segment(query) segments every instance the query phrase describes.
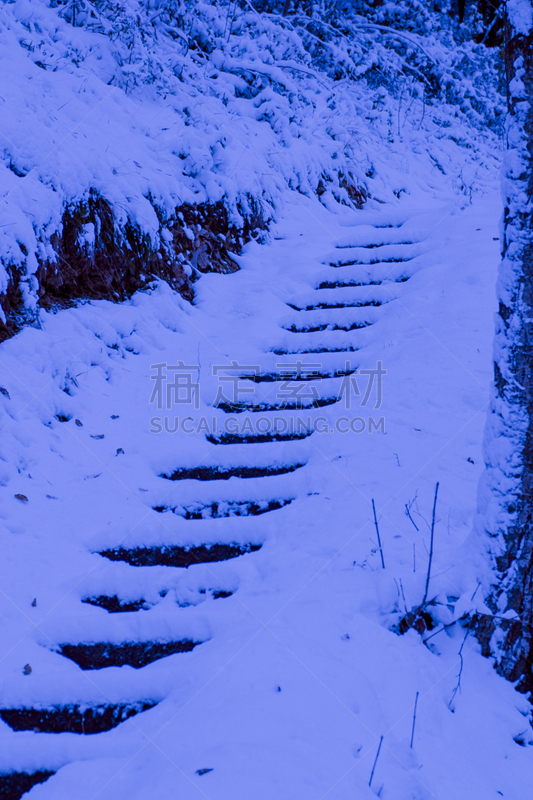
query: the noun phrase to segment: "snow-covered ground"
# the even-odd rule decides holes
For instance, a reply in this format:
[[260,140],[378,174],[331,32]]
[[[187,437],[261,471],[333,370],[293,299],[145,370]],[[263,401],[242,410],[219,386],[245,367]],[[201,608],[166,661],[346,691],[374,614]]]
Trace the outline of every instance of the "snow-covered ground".
[[[206,798],[211,800],[359,798],[484,800],[527,797],[531,763],[528,702],[481,657],[476,641],[458,625],[442,627],[481,603],[482,555],[470,541],[490,380],[500,204],[497,190],[489,186],[470,203],[462,196],[426,186],[396,201],[368,203],[362,212],[288,193],[270,245],[249,244],[238,259],[239,273],[201,276],[192,306],[162,283],[118,306],[102,300],[41,317],[42,329],[28,328],[3,345],[1,512],[3,533],[1,710],[52,709],[59,732],[19,731],[0,721],[0,772],[56,771],[29,792],[35,800]],[[57,651],[63,645],[177,642],[201,643],[138,668],[129,665],[84,669]],[[422,636],[412,630],[400,637],[392,628],[424,595],[435,483],[439,484],[430,594],[438,627]],[[128,706],[140,712],[107,731],[84,735],[57,721],[62,708]],[[217,545],[257,546],[226,561],[206,561],[204,548],[190,567],[168,566],[174,548]],[[178,374],[191,386],[190,404],[149,401]],[[296,372],[321,374],[316,381],[238,381],[236,398],[230,376]],[[223,431],[253,436],[277,424],[280,442],[216,443]],[[336,371],[375,370],[383,368],[381,407],[376,382],[363,406],[369,374],[333,375]],[[219,468],[212,480],[168,480],[177,469]],[[275,408],[301,397],[340,400],[309,410]],[[214,408],[220,388],[228,400],[264,406],[258,411]],[[83,601],[89,597],[137,604],[117,614]],[[282,441],[291,419],[301,418],[308,436]],[[375,499],[384,565],[383,569],[372,512]],[[242,470],[264,469],[258,478]],[[133,565],[145,555],[152,565]]]

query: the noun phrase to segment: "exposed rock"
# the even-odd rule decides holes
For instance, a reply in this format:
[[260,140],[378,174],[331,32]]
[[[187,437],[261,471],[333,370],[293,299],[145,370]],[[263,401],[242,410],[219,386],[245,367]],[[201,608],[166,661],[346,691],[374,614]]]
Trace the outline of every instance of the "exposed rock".
[[230,255],[240,251],[244,243],[257,236],[267,227],[259,204],[251,198],[246,198],[250,211],[239,227],[232,222],[227,208],[222,201],[214,204],[186,205],[179,206],[170,218],[166,218],[155,208],[160,225],[158,235],[153,239],[130,221],[123,225],[118,224],[112,206],[92,189],[86,201],[67,207],[64,211],[61,230],[54,233],[48,241],[56,256],[46,260],[40,259],[36,275],[38,303],[34,309],[29,306],[22,286],[29,280],[21,268],[7,265],[9,283],[5,294],[0,296],[0,304],[6,317],[6,325],[0,325],[0,342],[13,335],[25,325],[35,323],[39,308],[54,310],[70,306],[80,299],[106,299],[116,302],[125,300],[138,290],[147,287],[155,277],[162,279],[189,301],[193,299],[193,283],[201,272],[227,273],[237,271],[238,267]]

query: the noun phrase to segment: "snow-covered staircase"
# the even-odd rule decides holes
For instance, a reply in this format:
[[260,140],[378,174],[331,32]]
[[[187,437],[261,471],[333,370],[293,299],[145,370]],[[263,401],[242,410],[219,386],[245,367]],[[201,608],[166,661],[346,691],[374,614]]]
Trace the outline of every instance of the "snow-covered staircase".
[[[402,226],[391,229],[385,218],[383,226],[358,230],[337,246],[334,256],[344,260],[330,261],[317,277],[311,276],[310,290],[286,299],[287,306],[295,313],[281,326],[292,335],[284,339],[286,350],[273,342],[272,352],[290,355],[312,353],[352,353],[364,347],[358,331],[379,321],[381,306],[398,298],[398,286],[409,279],[411,261],[423,250],[417,242],[406,242]],[[287,433],[268,432],[207,434],[207,441],[217,445],[232,445],[232,462],[238,464],[242,455],[243,466],[209,466],[180,467],[178,458],[175,468],[160,477],[170,481],[226,481],[232,478],[259,480],[290,473],[305,467],[305,463],[285,449],[282,464],[267,459],[254,467],[248,463],[249,445],[267,444],[275,459],[275,443],[295,441],[312,436],[314,430],[296,431],[294,413],[306,409],[316,417],[320,409],[341,399],[334,393],[340,378],[349,376],[355,371],[347,361],[343,366],[336,362],[329,372],[316,367],[310,372],[304,363],[292,371],[290,366],[281,371],[266,371],[238,378],[254,383],[305,382],[307,401],[250,404],[221,404],[225,413],[258,411],[287,417]],[[42,734],[73,733],[84,735],[102,734],[138,714],[153,708],[156,702],[145,696],[135,700],[96,705],[58,704],[42,707],[37,704],[0,708],[0,718],[15,731],[31,731]],[[128,624],[123,624],[124,640],[119,642],[89,640],[58,643],[57,654],[73,661],[83,670],[97,670],[128,665],[139,670],[154,661],[177,653],[188,652],[202,643],[191,639],[128,641]],[[205,543],[193,547],[170,543],[158,546],[110,547],[99,551],[99,557],[141,568],[162,566],[180,570],[203,564],[239,558],[260,549],[261,543],[213,543],[211,535]],[[122,617],[143,613],[152,606],[142,597],[132,600],[114,596],[83,597],[83,602]],[[291,502],[290,492],[278,483],[282,499],[258,500],[251,489],[248,501],[230,505],[227,514],[237,517],[278,511]],[[3,776],[5,800],[16,800],[33,779],[29,774],[23,781],[19,773],[13,773],[10,787],[8,775]],[[204,507],[211,518],[224,515],[220,510],[228,501],[221,498]],[[232,596],[233,592],[225,589],[209,589],[214,599]],[[36,784],[51,776],[51,772],[39,771],[32,775]],[[186,519],[203,518],[202,511],[195,517],[190,511],[183,513]],[[349,333],[340,342],[335,332]],[[156,512],[169,511],[168,506],[158,506]],[[268,353],[263,353],[260,360],[268,359]],[[120,631],[120,620],[114,630]],[[327,386],[330,392],[319,391]]]
[[[81,520],[85,532],[74,547],[75,566],[62,565],[60,546],[54,574],[46,575],[47,582],[62,584],[64,569],[70,574],[55,604],[67,603],[63,614],[47,613],[43,624],[37,623],[37,650],[47,652],[44,669],[34,667],[7,682],[0,698],[0,717],[10,730],[1,732],[13,757],[10,769],[2,762],[0,785],[1,800],[17,800],[35,784],[35,798],[64,800],[67,771],[114,758],[119,771],[129,763],[130,752],[140,752],[216,674],[241,646],[239,626],[247,630],[246,614],[259,615],[256,596],[240,597],[268,573],[276,585],[270,565],[284,562],[276,550],[283,540],[299,560],[331,558],[327,537],[332,533],[331,552],[337,552],[337,528],[330,521],[330,506],[320,503],[325,492],[324,461],[316,439],[342,440],[338,456],[329,448],[326,463],[348,458],[345,434],[354,416],[363,427],[380,414],[375,390],[363,408],[355,379],[374,368],[389,339],[396,337],[396,322],[405,312],[403,304],[411,278],[426,266],[431,247],[425,240],[436,219],[423,213],[385,208],[361,216],[366,222],[324,232],[321,252],[309,259],[309,247],[291,245],[286,267],[277,277],[246,266],[248,258],[260,263],[263,253],[257,245],[243,259],[243,271],[229,276],[205,276],[197,286],[197,299],[185,334],[178,317],[176,334],[169,314],[167,344],[143,351],[142,342],[132,343],[144,361],[141,371],[130,378],[125,371],[119,389],[110,384],[114,406],[130,392],[139,406],[139,386],[150,388],[146,367],[155,361],[175,362],[186,338],[188,364],[197,351],[204,375],[217,360],[248,365],[235,373],[244,396],[214,401],[213,380],[202,413],[211,424],[190,434],[146,436],[130,467],[128,459],[146,419],[133,413],[122,435],[131,442],[117,449],[117,462],[125,467],[118,479],[142,494],[112,506],[113,488],[104,489],[106,511]],[[311,517],[325,539],[313,538],[308,550],[302,538],[291,543],[293,529]],[[86,511],[102,497],[94,475],[87,476],[79,502]],[[184,686],[190,694],[165,712],[167,696]],[[76,435],[74,414],[62,413],[56,429],[68,424]],[[94,793],[110,798],[105,777]],[[131,505],[140,500],[144,509],[138,523]],[[364,452],[358,440],[350,446],[359,461]],[[29,746],[36,753],[29,767],[23,754]],[[199,765],[198,778],[213,770],[209,765]],[[406,777],[406,798],[417,782]],[[93,449],[104,436],[91,434]],[[149,794],[147,771],[140,783]],[[135,321],[126,339],[137,336]],[[190,786],[191,798],[204,791]],[[63,519],[73,520],[70,506]],[[128,366],[138,357],[129,354]]]

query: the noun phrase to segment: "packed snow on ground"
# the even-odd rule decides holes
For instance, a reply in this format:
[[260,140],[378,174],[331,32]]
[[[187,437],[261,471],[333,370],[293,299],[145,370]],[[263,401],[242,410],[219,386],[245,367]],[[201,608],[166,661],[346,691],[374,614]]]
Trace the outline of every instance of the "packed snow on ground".
[[[500,202],[495,181],[488,180],[471,201],[434,178],[433,185],[413,180],[406,195],[368,202],[362,212],[289,193],[268,247],[251,243],[238,258],[239,273],[201,276],[192,306],[161,283],[119,305],[101,300],[40,317],[41,328],[27,328],[0,348],[3,368],[1,489],[3,641],[1,707],[153,701],[158,704],[104,734],[14,732],[2,722],[0,771],[58,770],[54,776],[29,792],[34,799],[244,798],[360,798],[481,800],[525,797],[532,766],[527,700],[497,675],[459,623],[443,628],[466,611],[483,607],[484,554],[470,541],[490,381]],[[329,374],[351,367],[384,370],[382,406],[376,410],[376,391],[362,408],[367,377],[357,376],[361,393],[312,411],[227,414],[214,406],[220,386],[229,395],[232,383],[218,380],[256,368],[275,373],[299,360]],[[64,643],[168,640],[187,637],[203,644],[137,669],[127,666],[84,671],[56,651]],[[106,547],[222,543],[262,544],[261,549],[225,562],[180,567],[137,567],[97,555]],[[262,416],[265,425],[299,416],[311,419],[312,436],[297,441],[219,446],[206,440],[206,426],[244,430]],[[156,364],[176,365],[182,360],[200,387],[199,406],[175,403],[169,411],[150,403]],[[434,636],[392,631],[404,613],[422,600],[427,570],[432,504],[439,481],[430,598],[436,599]],[[291,473],[249,479],[169,481],[160,476],[181,467],[300,466]],[[256,516],[190,520],[179,509],[220,502],[293,500],[282,508]],[[101,595],[147,600],[148,609],[115,615],[80,600]],[[280,382],[241,382],[243,402],[279,403]],[[304,384],[321,398],[341,395],[342,376]],[[373,324],[357,330],[290,331],[324,324],[340,327],[363,321]],[[333,300],[339,304],[374,301],[380,305],[297,311]],[[343,278],[363,285],[319,290],[321,283]],[[382,567],[370,500],[375,499],[384,563]],[[364,432],[342,432],[354,417]],[[230,598],[213,599],[210,590],[232,591]],[[385,245],[382,262],[368,245]],[[384,425],[369,433],[369,417]],[[332,267],[351,258],[364,264]],[[397,165],[407,175],[408,156]],[[412,748],[414,698],[418,697]],[[382,748],[369,785],[381,736]]]

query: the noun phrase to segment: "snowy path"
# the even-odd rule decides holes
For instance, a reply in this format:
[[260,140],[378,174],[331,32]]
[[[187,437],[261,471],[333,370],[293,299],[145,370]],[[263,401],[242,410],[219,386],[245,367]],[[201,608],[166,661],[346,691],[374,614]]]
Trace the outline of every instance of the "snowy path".
[[[3,345],[5,453],[2,480],[5,563],[3,680],[0,698],[0,796],[14,800],[33,784],[32,799],[189,798],[399,798],[520,798],[531,764],[530,750],[515,743],[527,728],[527,702],[494,673],[470,638],[464,646],[460,692],[456,689],[464,632],[456,625],[424,646],[415,631],[401,637],[391,630],[406,610],[421,600],[427,564],[428,522],[436,480],[442,484],[432,593],[441,624],[453,620],[453,608],[470,609],[478,578],[467,541],[474,509],[489,381],[498,206],[493,198],[461,211],[454,202],[388,206],[336,215],[304,199],[292,202],[269,247],[247,246],[236,274],[202,276],[193,308],[163,286],[117,307],[103,301],[43,318],[43,331],[29,329]],[[177,374],[199,386],[186,402],[163,408]],[[164,370],[162,409],[150,403],[155,364],[177,366],[183,370]],[[376,543],[370,501],[378,507],[385,569]],[[376,379],[364,396],[378,362],[385,371],[379,402]],[[410,743],[414,699],[420,696],[413,749]],[[369,779],[381,735],[383,743],[371,788]]]

